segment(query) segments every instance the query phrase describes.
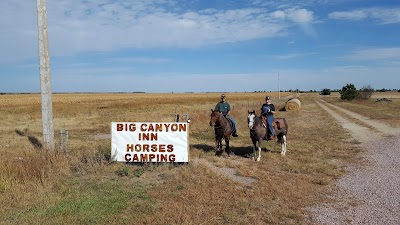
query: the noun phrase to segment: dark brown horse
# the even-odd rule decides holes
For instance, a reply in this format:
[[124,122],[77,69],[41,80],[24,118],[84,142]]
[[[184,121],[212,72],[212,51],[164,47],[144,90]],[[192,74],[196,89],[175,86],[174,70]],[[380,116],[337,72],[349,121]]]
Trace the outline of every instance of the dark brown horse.
[[226,146],[225,150],[229,157],[232,152],[230,150],[229,144],[230,136],[232,132],[232,126],[230,121],[226,118],[223,115],[219,110],[215,110],[215,111],[211,109],[212,112],[210,118],[210,123],[209,123],[211,127],[214,127],[215,134],[216,148],[216,155],[221,155],[222,153],[222,139],[226,140],[225,141]]
[[[268,125],[263,123],[263,119],[256,115],[254,109],[252,112],[248,112],[248,126],[250,130],[250,136],[252,140],[253,146],[253,160],[255,157],[256,153],[257,141],[258,143],[258,156],[256,161],[260,161],[261,157],[262,142],[267,133],[267,129]],[[285,156],[286,150],[286,146],[287,142],[286,137],[288,129],[288,125],[285,118],[275,118],[273,122],[273,126],[275,133],[273,139],[277,139],[281,146],[281,154]]]

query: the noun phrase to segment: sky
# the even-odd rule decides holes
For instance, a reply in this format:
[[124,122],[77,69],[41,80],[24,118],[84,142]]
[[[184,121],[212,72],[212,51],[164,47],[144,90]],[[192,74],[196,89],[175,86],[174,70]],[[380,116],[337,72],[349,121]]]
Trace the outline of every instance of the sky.
[[[255,91],[304,90],[340,89],[348,83],[353,83],[358,89],[369,85],[373,88],[400,89],[400,1],[395,0],[195,0],[47,0],[47,12],[52,92],[149,92],[153,93],[188,92],[251,92]],[[0,92],[40,92],[40,78],[38,40],[37,9],[36,0],[0,0]]]

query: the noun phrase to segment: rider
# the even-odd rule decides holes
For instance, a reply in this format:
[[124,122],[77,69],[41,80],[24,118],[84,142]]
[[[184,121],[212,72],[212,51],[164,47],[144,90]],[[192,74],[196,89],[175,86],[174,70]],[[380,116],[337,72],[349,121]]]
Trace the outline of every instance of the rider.
[[271,98],[270,96],[266,96],[266,103],[262,105],[261,109],[261,113],[265,118],[266,116],[267,126],[268,128],[266,136],[266,137],[263,138],[267,140],[272,140],[274,135],[274,131],[272,123],[273,123],[275,111],[275,107],[273,103],[271,103]]
[[219,110],[223,115],[224,116],[231,121],[232,121],[233,126],[232,129],[232,136],[234,137],[238,137],[237,133],[236,132],[236,121],[230,115],[230,104],[226,101],[226,97],[225,94],[222,94],[221,97],[221,101],[217,103],[216,107],[215,105],[215,110]]

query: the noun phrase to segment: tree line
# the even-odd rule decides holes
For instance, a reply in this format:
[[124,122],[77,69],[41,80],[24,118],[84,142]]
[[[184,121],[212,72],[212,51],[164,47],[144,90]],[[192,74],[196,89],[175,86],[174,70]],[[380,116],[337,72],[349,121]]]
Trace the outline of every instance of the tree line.
[[348,83],[340,89],[332,91],[326,88],[321,91],[319,95],[329,95],[333,92],[339,92],[341,95],[341,99],[347,100],[360,99],[364,100],[369,99],[372,95],[373,92],[381,92],[392,91],[396,91],[400,92],[400,89],[384,89],[386,88],[378,89],[374,89],[369,85],[361,87],[363,88],[357,89],[354,84]]

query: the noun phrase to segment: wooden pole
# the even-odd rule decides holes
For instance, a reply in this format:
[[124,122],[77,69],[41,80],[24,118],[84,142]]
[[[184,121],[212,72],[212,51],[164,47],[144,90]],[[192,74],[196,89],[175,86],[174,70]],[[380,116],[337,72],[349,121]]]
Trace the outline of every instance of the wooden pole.
[[42,124],[43,130],[44,148],[50,150],[54,150],[54,131],[53,124],[52,101],[52,95],[50,73],[50,66],[49,49],[48,42],[47,19],[46,0],[37,0],[38,26],[39,52],[40,69],[41,91],[42,113]]

